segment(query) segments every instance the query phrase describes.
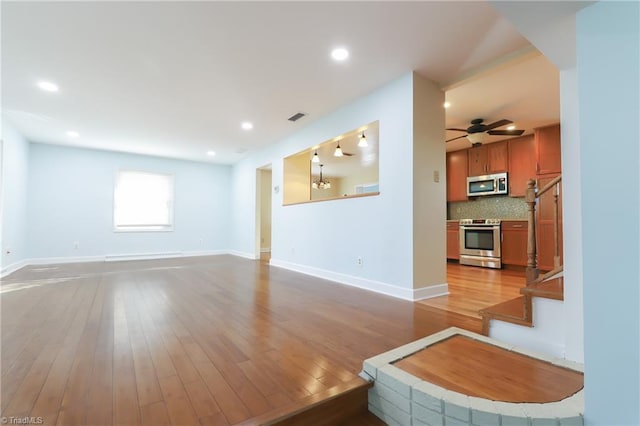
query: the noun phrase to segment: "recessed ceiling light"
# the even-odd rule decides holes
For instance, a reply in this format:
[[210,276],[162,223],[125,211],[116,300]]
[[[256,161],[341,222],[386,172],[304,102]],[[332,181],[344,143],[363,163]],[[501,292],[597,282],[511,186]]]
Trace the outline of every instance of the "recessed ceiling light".
[[57,92],[59,91],[59,87],[55,84],[51,82],[45,81],[41,81],[37,83],[37,86],[41,89],[45,91],[52,92]]
[[515,130],[516,126],[515,125],[511,125],[506,128],[508,130]]
[[216,152],[211,150],[209,152],[208,150],[206,154],[209,156],[215,156],[216,154]]
[[76,131],[67,131],[66,133],[68,137],[75,138],[79,137],[79,133]]
[[347,49],[343,48],[336,48],[332,50],[331,55],[334,60],[339,61],[343,61],[345,60],[349,57],[349,53]]
[[250,122],[242,122],[241,125],[242,129],[247,130],[251,130],[253,128],[253,124]]
[[449,102],[444,102],[443,106],[445,109],[450,107],[451,105],[451,103]]

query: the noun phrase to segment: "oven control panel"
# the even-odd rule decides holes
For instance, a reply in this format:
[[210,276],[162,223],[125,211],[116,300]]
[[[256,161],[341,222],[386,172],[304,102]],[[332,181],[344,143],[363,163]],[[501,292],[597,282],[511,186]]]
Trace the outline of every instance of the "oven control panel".
[[463,219],[459,220],[459,225],[500,225],[501,223],[501,219]]

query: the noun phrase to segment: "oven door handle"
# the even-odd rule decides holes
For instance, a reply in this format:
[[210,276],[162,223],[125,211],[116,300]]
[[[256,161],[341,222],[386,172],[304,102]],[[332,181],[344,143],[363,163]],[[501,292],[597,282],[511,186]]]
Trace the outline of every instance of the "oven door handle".
[[501,228],[498,226],[474,226],[460,225],[460,228],[464,230],[495,230]]

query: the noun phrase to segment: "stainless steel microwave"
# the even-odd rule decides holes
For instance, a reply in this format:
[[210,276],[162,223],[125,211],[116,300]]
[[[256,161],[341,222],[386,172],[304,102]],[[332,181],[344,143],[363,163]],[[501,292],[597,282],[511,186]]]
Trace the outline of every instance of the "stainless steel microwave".
[[508,190],[507,173],[498,173],[489,175],[469,177],[467,179],[467,196],[471,197],[478,196],[508,194]]

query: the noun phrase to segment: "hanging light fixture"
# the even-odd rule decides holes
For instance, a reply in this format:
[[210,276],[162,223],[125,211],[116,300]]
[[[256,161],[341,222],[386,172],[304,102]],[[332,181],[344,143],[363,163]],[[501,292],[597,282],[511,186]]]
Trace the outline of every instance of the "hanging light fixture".
[[358,144],[358,147],[368,147],[368,141],[363,131],[362,134],[360,136]]
[[334,152],[334,156],[337,157],[341,157],[343,156],[343,152],[340,146],[340,143],[338,142],[337,146]]
[[319,156],[317,151],[317,149],[312,157],[312,162],[315,163],[319,163],[320,159],[319,160]]
[[322,169],[324,164],[320,164],[320,174],[319,179],[314,180],[312,184],[312,188],[315,189],[330,189],[331,185],[330,181],[326,180],[323,179]]

